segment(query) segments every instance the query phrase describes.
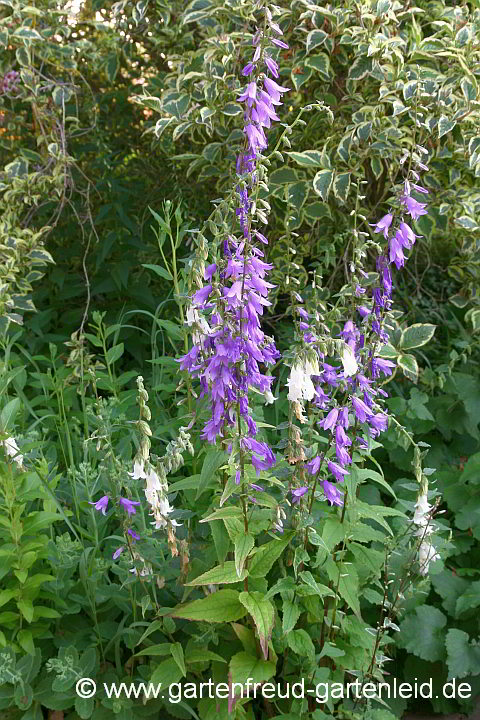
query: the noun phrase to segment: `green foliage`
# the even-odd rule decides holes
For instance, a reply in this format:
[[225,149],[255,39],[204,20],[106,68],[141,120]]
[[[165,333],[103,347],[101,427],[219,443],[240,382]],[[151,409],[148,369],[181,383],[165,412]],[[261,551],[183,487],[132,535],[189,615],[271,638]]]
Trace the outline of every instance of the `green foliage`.
[[[291,454],[270,473],[246,468],[248,480],[266,487],[245,523],[227,447],[204,448],[197,425],[208,409],[189,378],[178,376],[176,357],[190,349],[185,301],[202,283],[206,264],[216,261],[214,237],[230,230],[236,153],[243,143],[241,107],[237,102],[244,51],[254,23],[253,4],[215,0],[97,3],[82,3],[77,15],[45,0],[35,7],[7,0],[0,11],[1,70],[19,69],[18,88],[0,93],[0,214],[2,358],[0,366],[0,442],[16,437],[19,453],[0,452],[0,709],[16,709],[25,720],[39,720],[47,710],[65,712],[65,718],[103,720],[139,718],[286,718],[392,720],[404,707],[328,700],[277,698],[272,702],[229,692],[229,698],[107,697],[102,683],[189,683],[304,682],[311,691],[317,683],[383,679],[383,667],[401,680],[462,678],[479,692],[480,388],[478,377],[478,244],[480,137],[478,122],[478,9],[428,1],[412,7],[388,0],[357,5],[349,1],[325,7],[302,1],[277,3],[277,17],[291,50],[275,50],[281,83],[293,88],[272,133],[258,209],[271,207],[268,261],[274,263],[272,306],[263,318],[288,358],[293,336],[288,296],[295,285],[335,339],[352,297],[349,262],[357,262],[354,233],[365,233],[365,250],[372,268],[379,248],[370,220],[387,210],[401,175],[401,149],[423,142],[432,157],[428,179],[433,214],[416,222],[415,262],[397,279],[399,298],[381,354],[398,365],[388,380],[390,427],[364,463],[354,454],[344,510],[329,505],[318,488],[309,507],[292,505],[290,490],[303,484],[302,445],[292,440],[293,421],[283,397],[272,408],[257,402],[253,413],[263,436]],[[150,450],[164,472],[177,526],[154,527],[143,508],[130,516],[117,504],[120,497],[144,503],[143,480],[132,476],[132,456]],[[444,513],[436,515],[436,542],[443,559],[432,564],[430,579],[419,576],[410,522],[419,485],[427,476]],[[468,709],[468,700],[432,698],[434,711]],[[94,677],[99,689],[94,698],[79,698],[75,682]],[[327,435],[306,423],[315,440],[312,451],[323,451]],[[181,431],[195,413],[191,452]],[[141,368],[151,404],[133,384]],[[105,516],[93,506],[104,494],[111,498]],[[282,367],[273,369],[279,391],[286,381]],[[285,532],[272,530],[284,511]]]

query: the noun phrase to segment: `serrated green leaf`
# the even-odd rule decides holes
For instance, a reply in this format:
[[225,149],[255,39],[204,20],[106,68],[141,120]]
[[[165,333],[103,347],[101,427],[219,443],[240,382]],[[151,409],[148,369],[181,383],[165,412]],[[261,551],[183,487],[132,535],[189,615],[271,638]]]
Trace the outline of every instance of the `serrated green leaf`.
[[414,612],[410,612],[400,625],[400,631],[396,636],[397,645],[426,661],[433,662],[444,659],[445,653],[444,647],[445,637],[445,628],[447,620],[444,614],[434,606],[423,605],[416,608]]
[[260,644],[265,660],[268,658],[268,645],[273,628],[275,615],[274,607],[270,600],[266,599],[262,593],[253,591],[255,592],[240,592],[239,599],[254,621],[258,635]]
[[462,678],[470,675],[478,675],[480,672],[480,644],[473,645],[470,641],[469,634],[458,629],[453,628],[448,630],[446,638],[447,659],[448,671],[448,678]]
[[304,629],[300,629],[296,630],[292,630],[286,637],[287,643],[291,650],[301,657],[307,657],[311,659],[315,658],[315,648],[312,639]]
[[265,577],[272,567],[288,545],[292,537],[292,533],[284,533],[284,536],[263,545],[255,552],[249,564],[249,576],[254,577]]
[[231,622],[240,619],[246,615],[247,611],[239,599],[239,592],[229,589],[221,589],[205,597],[183,605],[179,605],[171,611],[172,617],[208,622]]
[[207,571],[193,580],[185,583],[185,586],[216,585],[229,584],[236,583],[244,579],[248,574],[246,570],[244,570],[238,575],[233,561],[228,561],[221,565]]
[[173,683],[178,683],[182,677],[182,672],[173,658],[169,658],[160,663],[154,670],[150,680],[151,683],[155,685],[161,685],[162,689],[166,689]]
[[275,675],[277,665],[273,662],[263,660],[249,653],[242,651],[234,655],[230,661],[229,668],[231,675],[231,679],[232,683],[239,683],[244,684],[250,679],[254,682],[261,683],[265,682]]
[[285,635],[291,631],[295,626],[301,614],[302,610],[298,602],[293,602],[285,597],[283,600],[283,611],[282,624],[283,634]]
[[241,508],[232,506],[227,507],[216,510],[205,518],[199,521],[201,523],[210,522],[214,520],[227,519],[239,519],[243,517]]

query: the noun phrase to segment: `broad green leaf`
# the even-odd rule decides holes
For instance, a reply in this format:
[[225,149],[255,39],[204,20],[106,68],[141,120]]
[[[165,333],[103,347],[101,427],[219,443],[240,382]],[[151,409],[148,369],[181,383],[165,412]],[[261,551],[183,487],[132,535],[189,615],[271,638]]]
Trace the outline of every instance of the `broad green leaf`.
[[333,185],[333,190],[336,198],[340,200],[343,203],[345,203],[349,192],[350,186],[350,182],[351,174],[352,173],[348,172],[336,174]]
[[94,711],[95,707],[95,702],[94,698],[83,697],[77,696],[75,699],[75,710],[78,716],[83,720],[88,720],[92,715]]
[[173,683],[178,683],[181,679],[183,677],[182,672],[178,665],[173,658],[169,658],[160,663],[154,670],[150,680],[152,684],[157,685],[161,684],[162,689],[166,690]]
[[330,80],[330,60],[329,56],[325,53],[322,52],[309,57],[305,61],[305,66],[320,73],[326,80]]
[[55,87],[53,91],[52,90],[52,95],[54,102],[58,107],[62,107],[65,103],[69,101],[72,96],[72,92],[69,88],[62,86],[58,87]]
[[274,171],[269,175],[269,180],[271,185],[278,185],[297,182],[298,178],[296,171],[291,168],[285,166]]
[[379,17],[387,13],[389,10],[391,6],[391,1],[389,0],[378,0],[376,8],[376,13],[377,17]]
[[458,629],[453,628],[448,630],[446,637],[446,641],[448,673],[448,678],[462,678],[471,675],[478,675],[480,672],[480,645],[471,642],[468,634]]
[[171,654],[171,643],[160,643],[147,647],[135,654],[135,657],[146,656],[166,656]]
[[292,537],[291,533],[286,532],[283,537],[274,540],[261,546],[255,553],[249,563],[249,577],[265,577],[272,567],[288,545]]
[[215,511],[205,518],[199,521],[201,523],[210,522],[214,520],[225,519],[234,519],[243,517],[241,508],[233,506],[228,506],[230,507],[221,508]]
[[350,133],[349,133],[343,137],[339,144],[337,148],[337,153],[345,163],[348,163],[350,158],[350,146],[352,142],[352,137]]
[[245,616],[247,612],[245,608],[240,601],[238,592],[230,589],[222,589],[207,596],[184,605],[180,605],[173,609],[170,614],[174,617],[207,622],[229,622],[237,620]]
[[413,382],[417,384],[418,380],[419,370],[417,361],[414,355],[408,354],[403,354],[398,356],[397,361],[397,365],[402,371],[405,376]]
[[229,668],[231,675],[231,679],[232,683],[240,683],[245,684],[250,678],[252,682],[263,683],[267,681],[276,674],[276,663],[257,658],[258,657],[243,651],[236,654],[231,658]]
[[173,279],[171,274],[168,270],[163,267],[159,265],[149,264],[142,264],[142,267],[152,270],[159,276],[163,278],[164,279],[169,280]]
[[443,136],[451,131],[456,125],[456,120],[450,120],[443,114],[438,121],[438,132],[439,138],[443,137]]
[[24,651],[31,655],[35,655],[35,649],[31,630],[25,629],[19,631],[16,637],[17,641]]
[[326,217],[329,218],[331,217],[330,208],[324,203],[319,201],[315,201],[304,208],[304,212],[307,217],[315,220],[319,220]]
[[286,188],[287,198],[289,203],[295,210],[300,211],[305,202],[308,195],[309,189],[309,184],[305,181],[299,181],[299,182],[289,185]]
[[43,40],[42,36],[36,29],[29,27],[23,26],[14,31],[14,36],[21,38],[25,40]]
[[120,65],[118,53],[114,52],[108,55],[105,67],[106,72],[109,82],[112,83],[114,82],[118,72]]
[[327,566],[327,570],[330,580],[334,582],[339,594],[359,619],[361,619],[359,599],[359,584],[357,572],[353,564],[339,563]]
[[106,359],[108,364],[110,365],[116,362],[123,355],[124,349],[124,343],[120,343],[112,347],[107,351]]
[[240,114],[243,112],[242,108],[239,104],[233,103],[227,103],[224,107],[222,111],[222,113],[228,116],[235,116]]
[[224,523],[223,521],[219,521],[210,523],[210,528],[214,542],[218,561],[221,565],[225,562],[230,546],[230,539]]
[[257,651],[257,646],[254,632],[252,628],[246,626],[239,623],[231,623],[231,626],[241,643],[245,651],[250,654],[256,655]]
[[[335,597],[335,593],[331,589],[324,585],[315,581],[314,577],[310,571],[303,571],[299,573],[299,577],[305,585],[307,587],[311,590],[313,594],[322,597],[328,596]],[[298,589],[299,594],[301,594],[302,585]]]
[[349,79],[358,81],[364,79],[372,70],[372,58],[366,57],[362,55],[356,58],[352,65],[350,66],[348,74]]
[[213,585],[216,585],[236,583],[244,579],[248,574],[246,570],[243,570],[238,576],[234,561],[227,561],[222,565],[212,568],[190,582],[185,583],[186,586]]
[[391,495],[396,499],[395,493],[391,487],[381,474],[378,472],[368,468],[359,468],[355,466],[352,470],[357,475],[357,481],[361,483],[366,480],[371,480],[378,484],[382,487]]
[[254,621],[258,633],[260,644],[265,660],[268,658],[268,643],[270,639],[274,624],[275,612],[273,604],[259,592],[242,592],[239,596],[239,600],[249,613]]
[[305,64],[307,63],[302,63],[294,68],[293,67],[291,76],[295,89],[298,91],[303,84],[311,77],[312,73],[312,69]]
[[224,663],[228,662],[224,658],[217,654],[209,650],[203,649],[191,649],[186,651],[185,660],[187,665],[189,664],[202,663],[208,661]]
[[422,605],[407,615],[400,625],[400,631],[396,636],[396,641],[398,646],[429,662],[443,661],[445,657],[444,643],[445,639],[445,628],[447,620],[444,614],[434,606]]
[[399,345],[404,350],[410,350],[424,345],[428,343],[435,333],[436,325],[417,323],[405,329],[402,333]]
[[235,567],[238,580],[243,574],[246,560],[255,543],[253,536],[244,532],[242,532],[235,537],[234,546]]
[[344,656],[346,654],[345,651],[338,648],[329,642],[325,642],[321,652],[319,658],[325,656],[333,658]]
[[212,477],[214,477],[220,467],[226,463],[228,459],[227,454],[222,450],[214,448],[210,448],[207,452],[206,456],[203,462],[196,498],[197,500],[207,488],[211,481]]
[[374,174],[375,178],[378,180],[381,176],[382,175],[384,170],[382,162],[380,158],[376,156],[374,156],[370,158],[370,165]]
[[293,152],[293,151],[284,153],[289,156],[299,165],[303,167],[317,167],[323,165],[321,152],[314,150],[309,150],[302,152]]
[[5,406],[1,409],[0,420],[1,429],[5,431],[11,431],[15,422],[15,418],[21,406],[21,401],[17,396],[11,400],[7,402]]
[[467,102],[471,102],[476,100],[477,94],[477,88],[474,83],[473,79],[467,78],[463,78],[461,82],[461,86],[464,97]]
[[477,230],[479,226],[477,222],[472,218],[465,215],[454,219],[454,223],[467,230]]
[[303,629],[299,629],[297,630],[292,630],[286,637],[288,646],[297,654],[302,658],[307,656],[312,660],[315,656],[315,648],[312,640],[308,633]]
[[314,190],[322,199],[325,203],[327,201],[328,195],[332,184],[334,173],[332,170],[325,169],[318,172],[315,176],[313,182],[313,186]]
[[283,612],[282,623],[283,634],[285,635],[293,630],[302,612],[302,609],[298,602],[294,602],[290,600],[285,597],[283,600],[283,604],[282,608]]
[[459,617],[463,613],[472,609],[478,608],[480,605],[480,581],[478,581],[470,584],[467,590],[457,598],[455,609],[455,617]]
[[24,534],[36,534],[41,530],[53,524],[54,522],[62,520],[62,516],[56,513],[45,511],[35,511],[37,512],[30,513],[24,521]]
[[188,107],[190,100],[189,95],[185,94],[182,95],[176,92],[175,95],[165,102],[163,106],[164,110],[171,115],[175,116],[179,121],[182,117],[186,111]]
[[155,318],[158,325],[166,330],[168,336],[175,340],[183,340],[183,332],[177,323],[167,319],[159,318]]
[[315,48],[323,44],[328,36],[326,32],[322,30],[313,30],[308,33],[307,38],[306,47],[307,53],[311,52]]

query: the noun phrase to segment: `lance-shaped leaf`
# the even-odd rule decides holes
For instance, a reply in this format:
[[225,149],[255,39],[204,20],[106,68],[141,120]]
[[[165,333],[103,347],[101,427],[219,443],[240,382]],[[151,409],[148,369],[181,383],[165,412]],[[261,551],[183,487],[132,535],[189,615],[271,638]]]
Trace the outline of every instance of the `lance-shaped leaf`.
[[273,604],[265,598],[263,594],[259,592],[242,592],[239,596],[239,600],[251,616],[254,621],[258,633],[260,644],[265,660],[268,658],[268,643],[273,629],[275,612]]
[[246,559],[248,556],[254,545],[254,539],[252,535],[242,532],[235,537],[234,545],[235,549],[234,553],[235,557],[235,565],[237,577],[240,578],[244,572],[244,567]]
[[207,571],[193,580],[184,584],[187,586],[195,586],[215,584],[219,585],[224,584],[236,583],[242,580],[247,576],[247,572],[244,569],[239,575],[237,573],[234,561],[228,561],[222,564]]
[[170,614],[174,617],[207,622],[230,622],[235,621],[245,616],[247,612],[244,606],[240,601],[238,592],[230,589],[222,589],[207,596],[184,605],[180,605],[173,609]]

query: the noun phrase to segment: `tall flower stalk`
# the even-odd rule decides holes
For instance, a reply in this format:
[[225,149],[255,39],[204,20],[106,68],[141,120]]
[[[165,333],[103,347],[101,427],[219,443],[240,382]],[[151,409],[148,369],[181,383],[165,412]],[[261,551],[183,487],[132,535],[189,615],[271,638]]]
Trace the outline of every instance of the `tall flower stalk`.
[[[314,478],[309,485],[293,490],[294,502],[304,495],[311,513],[318,486],[323,488],[323,497],[332,504],[340,505],[344,504],[344,492],[339,488],[348,475],[354,451],[369,451],[369,438],[375,438],[388,428],[388,414],[384,407],[384,401],[388,394],[381,386],[382,379],[392,374],[396,364],[380,356],[380,350],[389,340],[388,321],[393,289],[392,264],[397,270],[402,268],[406,260],[405,252],[411,250],[417,238],[409,223],[427,213],[427,204],[416,199],[415,193],[423,197],[429,193],[420,183],[418,170],[429,171],[423,160],[425,149],[418,146],[412,153],[410,166],[397,197],[395,205],[377,222],[372,224],[374,234],[381,234],[386,242],[384,246],[374,243],[378,253],[376,264],[378,280],[371,289],[368,283],[368,276],[363,267],[363,259],[368,256],[361,242],[354,244],[354,262],[350,263],[352,305],[351,316],[346,319],[337,338],[332,339],[317,310],[308,313],[301,295],[295,293],[295,311],[301,315],[297,336],[300,342],[287,383],[289,389],[288,397],[300,422],[306,421],[303,411],[304,402],[309,401],[324,415],[316,424],[330,435],[326,450],[310,458],[305,464],[305,469]],[[355,231],[356,242],[369,235]]]
[[[245,464],[250,461],[257,475],[275,465],[276,459],[268,443],[257,438],[258,429],[250,408],[250,392],[257,391],[264,395],[267,402],[273,401],[271,387],[274,377],[263,372],[263,368],[273,365],[280,355],[272,338],[266,336],[261,328],[261,316],[270,303],[267,292],[274,287],[266,278],[273,266],[265,261],[264,249],[268,243],[263,231],[270,205],[259,198],[259,189],[265,175],[262,152],[268,147],[266,132],[278,119],[277,110],[282,104],[281,98],[288,89],[275,81],[279,76],[277,64],[268,51],[271,44],[287,48],[286,43],[271,34],[281,35],[282,31],[274,21],[268,8],[264,8],[264,27],[253,36],[253,56],[241,72],[249,81],[237,98],[244,106],[244,126],[245,144],[236,161],[236,218],[238,231],[225,234],[217,261],[206,267],[204,275],[206,284],[193,295],[187,317],[195,321],[196,330],[191,350],[181,358],[181,368],[199,379],[202,391],[200,397],[209,396],[211,412],[200,436],[214,444],[219,438],[229,451],[235,482],[245,490]],[[251,490],[260,493],[261,487],[252,483]]]

